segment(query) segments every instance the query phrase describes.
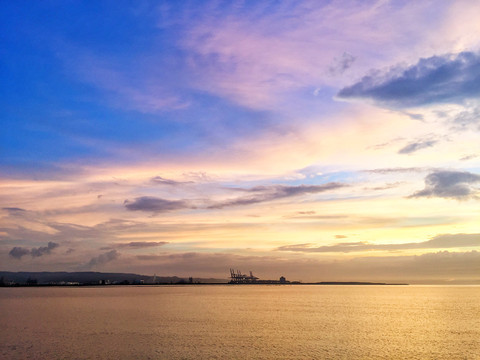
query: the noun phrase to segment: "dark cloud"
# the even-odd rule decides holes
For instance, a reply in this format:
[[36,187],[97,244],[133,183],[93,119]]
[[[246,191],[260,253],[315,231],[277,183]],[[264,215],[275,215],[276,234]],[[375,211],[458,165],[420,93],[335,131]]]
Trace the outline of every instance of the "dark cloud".
[[162,242],[131,242],[127,243],[117,244],[118,247],[125,248],[144,248],[151,247],[162,246],[168,244],[168,242],[160,241]]
[[24,255],[30,254],[30,250],[23,247],[14,247],[9,253],[9,255],[17,259],[21,259]]
[[121,255],[116,251],[118,250],[111,250],[111,251],[104,253],[90,259],[90,260],[86,265],[87,268],[91,268],[96,266],[100,266],[105,264],[118,258]]
[[45,247],[32,248],[31,251],[32,258],[33,257],[38,257],[42,256],[46,254],[50,254],[52,250],[58,247],[60,245],[57,243],[53,242],[49,242],[47,246]]
[[350,68],[356,59],[356,57],[346,52],[344,52],[340,58],[335,58],[334,60],[334,64],[329,67],[329,73],[332,75],[339,75],[343,74],[346,70]]
[[338,94],[338,98],[349,99],[369,99],[379,103],[397,108],[405,108],[435,103],[460,103],[465,99],[478,97],[480,93],[480,56],[472,52],[463,52],[456,55],[450,54],[421,59],[415,65],[405,68],[393,68],[386,73],[382,74],[378,72],[364,77],[358,82],[348,87],[343,88]]
[[131,211],[149,211],[157,213],[189,208],[187,202],[183,201],[177,201],[167,200],[159,198],[146,196],[136,198],[132,201],[126,200],[124,203],[126,208]]
[[433,140],[422,140],[424,141],[419,141],[411,143],[402,148],[397,152],[400,154],[409,154],[425,148],[431,147],[437,143],[437,141]]
[[255,195],[242,197],[221,202],[209,206],[210,209],[219,209],[232,206],[248,205],[296,196],[307,194],[319,193],[337,189],[347,186],[347,185],[335,182],[332,182],[321,185],[310,185],[288,186],[283,185],[263,186],[259,186],[248,189],[237,189],[239,190],[254,194]]
[[475,184],[480,183],[480,175],[461,171],[449,171],[445,170],[443,171],[436,171],[429,174],[425,179],[425,189],[422,190],[415,193],[410,196],[411,198],[422,197],[436,197],[460,199],[465,199],[474,197],[478,190],[474,186]]
[[[258,186],[246,189],[242,188],[230,188],[230,190],[251,194],[250,195],[219,202],[205,201],[201,206],[210,209],[220,209],[225,207],[247,205],[284,198],[309,194],[324,192],[348,186],[340,183],[333,182],[320,185],[310,185],[288,186],[284,185],[262,186]],[[125,208],[130,211],[144,211],[148,212],[159,213],[185,209],[193,209],[197,208],[190,200],[170,200],[149,196],[138,197],[133,200],[125,200],[124,203]]]
[[333,245],[314,247],[309,243],[304,244],[290,245],[280,247],[276,250],[284,251],[301,252],[316,252],[320,253],[337,252],[345,253],[377,250],[382,251],[389,251],[415,249],[438,249],[449,248],[472,247],[480,247],[480,234],[441,234],[427,241],[416,243],[390,244],[373,244],[365,242],[340,243]]
[[17,213],[15,212],[23,212],[27,210],[21,208],[15,207],[4,207],[1,209],[9,212]]
[[14,247],[9,253],[9,255],[15,258],[20,259],[25,255],[30,255],[33,257],[39,257],[51,253],[51,251],[59,246],[59,244],[54,242],[48,242],[48,245],[45,247],[41,247],[29,249],[22,247]]

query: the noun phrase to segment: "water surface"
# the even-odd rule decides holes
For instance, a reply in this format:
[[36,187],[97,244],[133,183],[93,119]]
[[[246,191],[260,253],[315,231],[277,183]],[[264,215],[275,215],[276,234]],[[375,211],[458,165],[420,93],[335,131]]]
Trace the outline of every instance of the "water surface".
[[257,285],[249,286],[213,285],[209,286],[70,287],[0,288],[0,358],[9,359],[480,359],[480,286],[293,286]]

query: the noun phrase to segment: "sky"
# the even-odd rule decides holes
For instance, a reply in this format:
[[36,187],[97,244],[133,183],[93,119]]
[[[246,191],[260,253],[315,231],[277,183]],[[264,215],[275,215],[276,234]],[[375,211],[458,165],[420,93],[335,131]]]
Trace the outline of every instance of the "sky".
[[415,283],[480,283],[480,11],[480,3],[472,1],[82,1],[0,2],[0,23],[0,271],[81,271],[130,272],[148,275],[227,278],[231,267],[263,278],[308,281],[391,281]]

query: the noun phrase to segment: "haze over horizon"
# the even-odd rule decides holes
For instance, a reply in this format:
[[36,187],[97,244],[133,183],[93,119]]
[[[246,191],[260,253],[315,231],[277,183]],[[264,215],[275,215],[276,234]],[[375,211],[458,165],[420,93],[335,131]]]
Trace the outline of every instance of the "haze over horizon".
[[315,281],[343,281],[480,283],[480,21],[480,3],[469,1],[379,1],[201,1],[2,2],[0,6],[0,77],[1,81],[0,184],[0,271],[92,271],[225,278],[231,266],[269,280],[284,275],[288,280]]

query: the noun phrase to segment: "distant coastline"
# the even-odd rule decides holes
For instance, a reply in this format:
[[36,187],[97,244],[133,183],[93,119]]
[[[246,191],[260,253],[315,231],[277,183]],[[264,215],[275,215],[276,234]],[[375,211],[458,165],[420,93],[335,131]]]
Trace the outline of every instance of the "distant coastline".
[[151,276],[128,273],[77,272],[16,272],[0,271],[0,287],[28,287],[67,286],[100,286],[131,285],[144,286],[167,285],[230,285],[234,286],[243,285],[378,285],[409,285],[405,283],[362,282],[355,282],[351,281],[343,282],[302,282],[296,281],[290,282],[268,281],[261,281],[254,283],[231,283],[225,279],[203,278],[195,278],[193,277],[185,278],[174,276]]

